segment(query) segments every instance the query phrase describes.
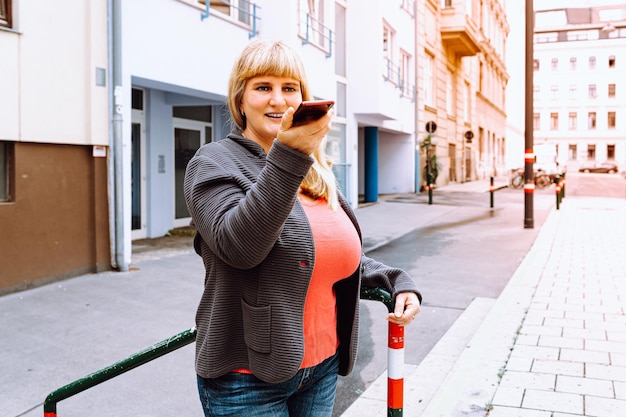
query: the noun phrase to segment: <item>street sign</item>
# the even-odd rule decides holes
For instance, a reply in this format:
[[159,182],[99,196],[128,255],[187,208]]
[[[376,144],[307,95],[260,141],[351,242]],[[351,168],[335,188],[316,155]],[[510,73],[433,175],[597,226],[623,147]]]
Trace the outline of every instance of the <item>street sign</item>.
[[433,121],[428,121],[426,124],[426,132],[429,133],[435,133],[435,132],[437,128],[437,124]]

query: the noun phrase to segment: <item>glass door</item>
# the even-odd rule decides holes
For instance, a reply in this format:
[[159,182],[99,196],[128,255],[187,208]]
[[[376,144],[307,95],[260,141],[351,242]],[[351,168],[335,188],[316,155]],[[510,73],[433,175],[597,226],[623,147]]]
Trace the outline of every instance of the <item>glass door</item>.
[[131,239],[141,239],[147,237],[146,216],[147,211],[146,194],[146,165],[145,161],[146,157],[145,132],[144,126],[145,124],[143,111],[132,109],[131,139]]
[[191,120],[174,118],[174,150],[175,172],[175,212],[174,227],[183,227],[188,226],[191,219],[185,202],[183,188],[184,178],[187,165],[199,147],[206,143],[207,137],[211,139],[211,128],[209,124]]

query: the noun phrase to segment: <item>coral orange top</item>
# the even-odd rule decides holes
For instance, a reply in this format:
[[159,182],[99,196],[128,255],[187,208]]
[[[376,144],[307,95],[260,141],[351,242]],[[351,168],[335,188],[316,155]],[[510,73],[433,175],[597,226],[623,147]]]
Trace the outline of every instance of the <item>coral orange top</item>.
[[322,198],[316,200],[300,195],[300,200],[303,206],[311,226],[315,248],[315,263],[304,307],[304,358],[300,368],[313,367],[335,354],[339,343],[337,334],[336,299],[333,286],[336,282],[348,277],[357,269],[361,258],[361,242],[354,226],[344,211],[339,207],[336,211],[329,208],[326,200]]

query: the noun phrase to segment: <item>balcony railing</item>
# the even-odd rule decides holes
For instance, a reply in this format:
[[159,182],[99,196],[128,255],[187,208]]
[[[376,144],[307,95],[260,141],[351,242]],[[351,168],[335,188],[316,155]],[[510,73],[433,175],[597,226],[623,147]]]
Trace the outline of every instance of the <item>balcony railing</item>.
[[393,63],[389,58],[384,58],[383,75],[384,80],[393,84],[400,92],[400,97],[409,98],[413,103],[415,99],[416,90],[415,86],[407,81],[400,66]]
[[332,55],[333,31],[325,25],[319,20],[307,13],[303,13],[300,26],[300,34],[303,38],[302,45],[309,44],[309,43],[317,46],[326,52],[326,57],[329,59]]
[[254,38],[257,34],[257,20],[259,20],[258,13],[259,6],[249,0],[198,0],[198,3],[205,5],[205,11],[201,16],[201,21],[207,18],[211,15],[211,10],[230,17],[232,19],[243,24],[251,29],[249,33],[249,38]]

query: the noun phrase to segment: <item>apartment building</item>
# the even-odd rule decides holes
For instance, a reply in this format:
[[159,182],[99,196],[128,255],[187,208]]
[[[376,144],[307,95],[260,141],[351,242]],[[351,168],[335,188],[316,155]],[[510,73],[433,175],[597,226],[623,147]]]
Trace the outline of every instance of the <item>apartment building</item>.
[[626,4],[611,6],[596,6],[573,8],[562,8],[542,10],[535,13],[534,54],[534,139],[536,144],[543,143],[553,144],[557,149],[557,162],[571,171],[576,171],[581,163],[615,161],[623,170],[626,165],[626,127],[623,122],[626,111],[624,72],[626,57]]
[[[425,167],[428,159],[432,166],[437,165],[439,174],[435,185],[444,185],[450,182],[463,182],[498,174],[505,166],[506,122],[505,99],[508,76],[505,63],[506,38],[509,30],[506,14],[500,1],[496,0],[428,0],[420,3],[422,14],[418,34],[418,81],[419,103],[418,110],[419,124],[418,135],[422,150],[420,166]],[[433,135],[426,131],[426,125],[433,121],[437,128]],[[426,182],[422,180],[422,187],[427,186]]]
[[[30,1],[0,0],[0,92],[0,280],[0,293],[82,274],[110,269],[129,270],[132,263],[132,240],[163,236],[176,227],[188,226],[190,220],[182,194],[182,182],[187,161],[201,145],[225,137],[231,126],[226,105],[227,81],[235,57],[251,39],[280,39],[297,49],[305,61],[314,97],[335,100],[336,115],[327,145],[341,189],[354,207],[361,201],[376,201],[380,194],[419,192],[424,183],[423,168],[427,156],[438,155],[442,168],[436,184],[475,179],[487,170],[504,136],[501,90],[507,79],[500,56],[508,30],[498,0],[361,0],[356,4],[349,0],[151,0],[64,0],[64,7],[41,0]],[[429,150],[424,149],[424,127],[429,120],[438,125]],[[469,130],[475,134],[472,142],[465,137]]]

